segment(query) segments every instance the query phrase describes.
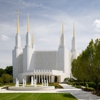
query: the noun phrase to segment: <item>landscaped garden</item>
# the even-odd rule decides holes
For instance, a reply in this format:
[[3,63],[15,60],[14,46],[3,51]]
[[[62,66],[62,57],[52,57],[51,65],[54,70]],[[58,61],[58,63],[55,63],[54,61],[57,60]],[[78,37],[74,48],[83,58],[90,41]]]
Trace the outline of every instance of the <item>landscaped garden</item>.
[[78,100],[70,94],[68,93],[1,93],[0,96],[0,100]]
[[65,78],[64,83],[65,83],[72,86],[76,88],[79,88],[83,90],[83,91],[92,92],[90,93],[95,94],[99,96],[100,96],[100,81],[98,84],[98,90],[96,84],[93,82],[85,82],[73,79],[67,78]]

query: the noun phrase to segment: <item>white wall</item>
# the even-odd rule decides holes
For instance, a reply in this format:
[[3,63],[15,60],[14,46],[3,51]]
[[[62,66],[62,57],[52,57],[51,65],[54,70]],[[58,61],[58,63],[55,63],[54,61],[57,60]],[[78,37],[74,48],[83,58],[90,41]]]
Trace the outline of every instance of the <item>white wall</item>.
[[21,53],[23,53],[22,49],[14,49],[12,53],[14,54],[12,54],[13,56],[13,60],[12,58],[13,62],[13,77],[14,81],[12,82],[15,82],[15,79],[18,78],[18,74],[23,72],[23,54]]
[[57,69],[60,70],[64,72],[64,47],[59,47],[57,54]]
[[36,62],[35,60],[36,65],[35,66],[35,71],[37,68],[37,70],[41,69],[39,70],[53,70],[54,69],[55,71],[56,67],[56,51],[35,51],[36,57],[35,55],[36,59],[35,57]]
[[34,48],[33,50],[31,47],[25,47],[23,51],[23,72],[26,72],[30,70],[33,70],[33,64],[34,66],[33,60],[32,56],[33,57]]

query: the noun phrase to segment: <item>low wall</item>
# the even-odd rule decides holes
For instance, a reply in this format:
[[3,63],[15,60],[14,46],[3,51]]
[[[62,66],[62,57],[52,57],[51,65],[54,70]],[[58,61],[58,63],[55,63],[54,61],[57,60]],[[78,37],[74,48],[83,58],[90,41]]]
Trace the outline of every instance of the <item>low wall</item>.
[[45,90],[51,90],[56,88],[54,86],[50,86],[46,87],[47,86],[41,87],[36,87],[28,86],[24,87],[20,86],[19,87],[11,86],[13,87],[8,87],[8,90],[19,91],[32,91]]

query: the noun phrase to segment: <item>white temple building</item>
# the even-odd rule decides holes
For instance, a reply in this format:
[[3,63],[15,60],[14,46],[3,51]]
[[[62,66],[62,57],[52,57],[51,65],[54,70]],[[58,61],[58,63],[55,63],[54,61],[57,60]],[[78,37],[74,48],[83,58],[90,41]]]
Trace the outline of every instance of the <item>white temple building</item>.
[[[29,24],[29,17],[28,15],[27,25],[26,42],[25,48],[22,48],[21,43],[20,29],[19,24],[19,13],[17,13],[17,32],[15,38],[15,45],[14,49],[12,53],[13,67],[13,73],[14,83],[16,78],[18,79],[21,84],[25,78],[26,82],[28,82],[30,83],[32,77],[37,80],[37,83],[41,83],[43,79],[44,80],[48,80],[49,83],[54,82],[61,82],[67,77],[71,77],[71,63],[73,59],[77,57],[77,54],[75,38],[75,27],[73,24],[73,32],[72,43],[72,47],[71,51],[67,49],[66,44],[64,30],[64,26],[62,22],[62,32],[60,38],[60,43],[57,51],[36,51],[35,48],[34,43],[34,39],[32,35],[32,40],[31,39]],[[30,42],[32,41],[32,43]]]

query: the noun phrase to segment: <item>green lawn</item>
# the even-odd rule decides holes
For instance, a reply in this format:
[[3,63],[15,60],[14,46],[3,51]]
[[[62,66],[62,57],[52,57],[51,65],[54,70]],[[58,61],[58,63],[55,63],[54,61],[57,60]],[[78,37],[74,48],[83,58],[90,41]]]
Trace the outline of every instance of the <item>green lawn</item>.
[[74,97],[69,93],[0,93],[0,100],[78,100]]

